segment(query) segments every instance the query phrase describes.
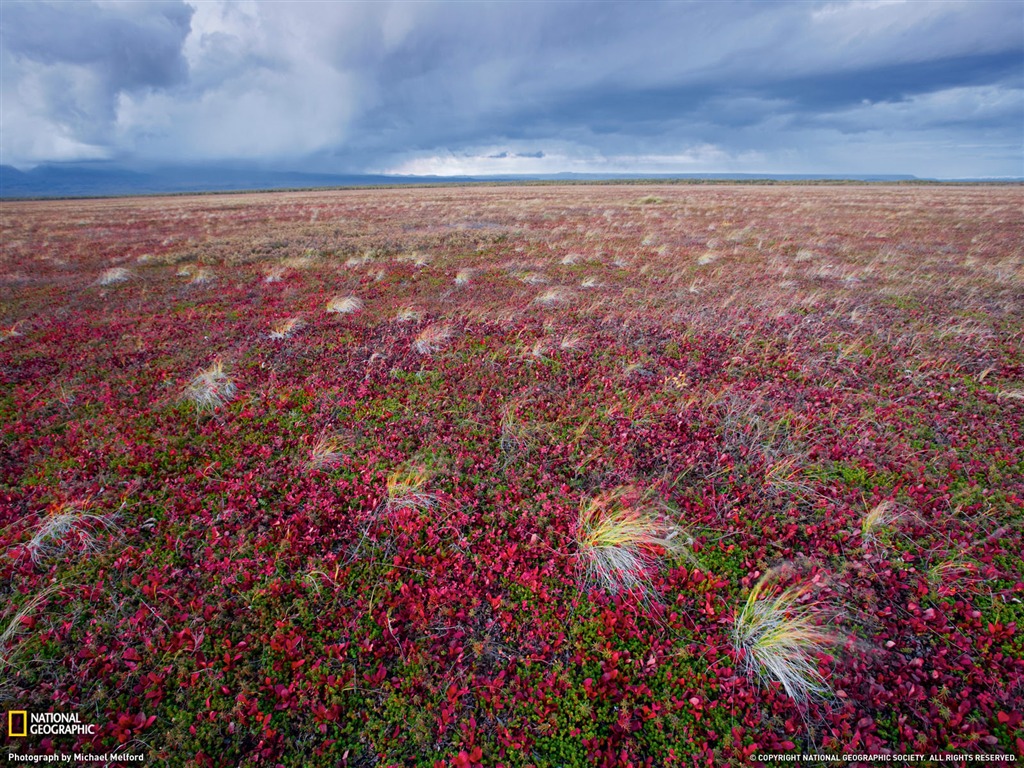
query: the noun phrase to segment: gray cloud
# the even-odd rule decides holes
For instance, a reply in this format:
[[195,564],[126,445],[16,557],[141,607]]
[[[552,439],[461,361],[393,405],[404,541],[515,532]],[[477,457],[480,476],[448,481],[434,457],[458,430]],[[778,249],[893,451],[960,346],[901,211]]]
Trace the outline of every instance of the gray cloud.
[[924,175],[1022,175],[1023,6],[1004,2],[862,2],[621,2],[546,4],[414,2],[336,3],[269,2],[5,4],[0,59],[4,65],[3,161],[25,164],[50,159],[108,156],[144,161],[250,159],[307,169],[453,173],[582,170],[909,172]]
[[104,78],[112,90],[170,86],[183,80],[188,73],[181,47],[190,30],[192,8],[181,2],[126,3],[101,7],[92,3],[29,3],[15,2],[5,5],[3,30],[0,36],[5,49],[15,56],[46,65],[71,65],[92,68]]
[[191,7],[181,2],[103,4],[87,3],[6,2],[3,6],[3,23],[0,30],[0,61],[3,67],[3,119],[5,134],[1,147],[5,162],[105,156],[118,150],[113,134],[121,94],[154,89],[167,89],[187,82],[188,65],[181,49],[190,31]]

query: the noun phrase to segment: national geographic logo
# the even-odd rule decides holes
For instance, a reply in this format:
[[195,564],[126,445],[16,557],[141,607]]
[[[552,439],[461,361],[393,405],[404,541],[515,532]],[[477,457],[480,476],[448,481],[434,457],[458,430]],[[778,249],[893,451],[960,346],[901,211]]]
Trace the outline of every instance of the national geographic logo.
[[93,735],[96,731],[96,724],[82,723],[77,713],[56,713],[50,712],[40,713],[30,712],[23,710],[10,710],[8,714],[8,737],[75,735]]
[[8,711],[8,737],[27,737],[28,715],[27,711]]

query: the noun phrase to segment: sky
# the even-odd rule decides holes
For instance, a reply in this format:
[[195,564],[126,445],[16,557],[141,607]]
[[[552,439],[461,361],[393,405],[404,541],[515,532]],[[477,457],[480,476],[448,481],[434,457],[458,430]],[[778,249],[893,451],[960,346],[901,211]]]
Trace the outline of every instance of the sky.
[[252,0],[19,2],[0,0],[0,162],[24,169],[49,162],[106,160],[131,166],[207,163],[257,164],[267,168],[326,172],[440,175],[582,173],[763,173],[908,174],[933,178],[1024,177],[1024,0],[923,0],[647,2],[256,2]]

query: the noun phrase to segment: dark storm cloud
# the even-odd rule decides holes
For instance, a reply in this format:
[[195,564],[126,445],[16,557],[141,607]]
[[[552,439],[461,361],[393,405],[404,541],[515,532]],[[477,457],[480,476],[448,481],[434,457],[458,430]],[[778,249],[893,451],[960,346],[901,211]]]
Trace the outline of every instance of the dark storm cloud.
[[182,2],[99,4],[88,2],[3,2],[0,30],[0,64],[2,71],[4,140],[1,146],[5,163],[27,158],[38,160],[101,157],[117,152],[114,134],[120,94],[172,87],[186,83],[189,71],[182,47],[189,33],[193,8]]
[[654,88],[596,88],[575,94],[569,99],[551,102],[536,110],[536,115],[558,116],[565,121],[585,122],[591,125],[637,123],[654,123],[703,113],[719,115],[727,125],[741,125],[764,117],[756,110],[749,112],[750,99],[759,100],[763,103],[785,104],[786,111],[794,113],[817,113],[856,105],[864,102],[899,101],[917,95],[955,87],[1000,83],[1015,87],[1021,86],[1021,53],[1013,52],[881,66],[852,71],[804,75],[774,79],[751,76],[733,79],[725,83],[714,82]]
[[3,14],[2,44],[11,54],[45,64],[68,64],[94,68],[101,72],[111,91],[145,87],[166,87],[182,81],[187,76],[187,66],[181,47],[189,31],[193,9],[182,2],[146,2],[103,7],[87,2],[39,3],[5,2]]
[[339,3],[269,2],[3,4],[4,157],[22,163],[54,156],[128,155],[144,160],[246,158],[316,169],[454,173],[580,170],[668,170],[835,171],[898,159],[911,173],[1021,175],[1020,125],[1024,119],[1024,6],[1011,2],[912,2],[861,0],[852,2]]
[[[838,140],[851,131],[900,129],[905,135],[889,137],[889,145],[935,143],[934,173],[951,158],[950,147],[966,141],[972,120],[938,114],[934,104],[915,121],[914,110],[921,96],[972,87],[980,90],[948,99],[1000,133],[999,142],[1012,145],[1023,117],[1020,77],[1023,53],[1021,8],[1005,3],[868,3],[602,4],[598,6],[556,5],[524,21],[508,19],[502,7],[481,6],[442,25],[437,17],[423,18],[412,36],[380,59],[375,102],[358,114],[349,146],[365,157],[387,157],[437,155],[465,156],[467,147],[477,147],[482,159],[511,161],[514,152],[502,146],[512,140],[535,144],[554,139],[576,146],[584,157],[609,154],[679,156],[685,170],[696,149],[713,143],[723,150],[712,157],[734,156],[750,170],[802,170],[815,164],[812,143]],[[943,124],[963,130],[940,137],[920,134]],[[864,104],[903,105],[908,109],[865,111]],[[928,173],[924,155],[913,159],[915,172]],[[992,86],[1002,107],[994,111],[982,103],[993,99]],[[1011,151],[1006,173],[1019,174]],[[819,132],[797,138],[795,129]],[[553,164],[559,156],[554,145],[548,155]],[[408,166],[425,172],[430,163]],[[857,147],[858,163],[865,147]]]

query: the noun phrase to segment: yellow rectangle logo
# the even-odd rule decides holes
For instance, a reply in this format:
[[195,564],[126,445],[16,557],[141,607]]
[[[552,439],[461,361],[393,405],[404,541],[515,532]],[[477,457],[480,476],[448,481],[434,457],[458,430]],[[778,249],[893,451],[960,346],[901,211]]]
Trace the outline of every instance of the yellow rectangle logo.
[[27,737],[28,714],[27,711],[8,711],[8,737]]

